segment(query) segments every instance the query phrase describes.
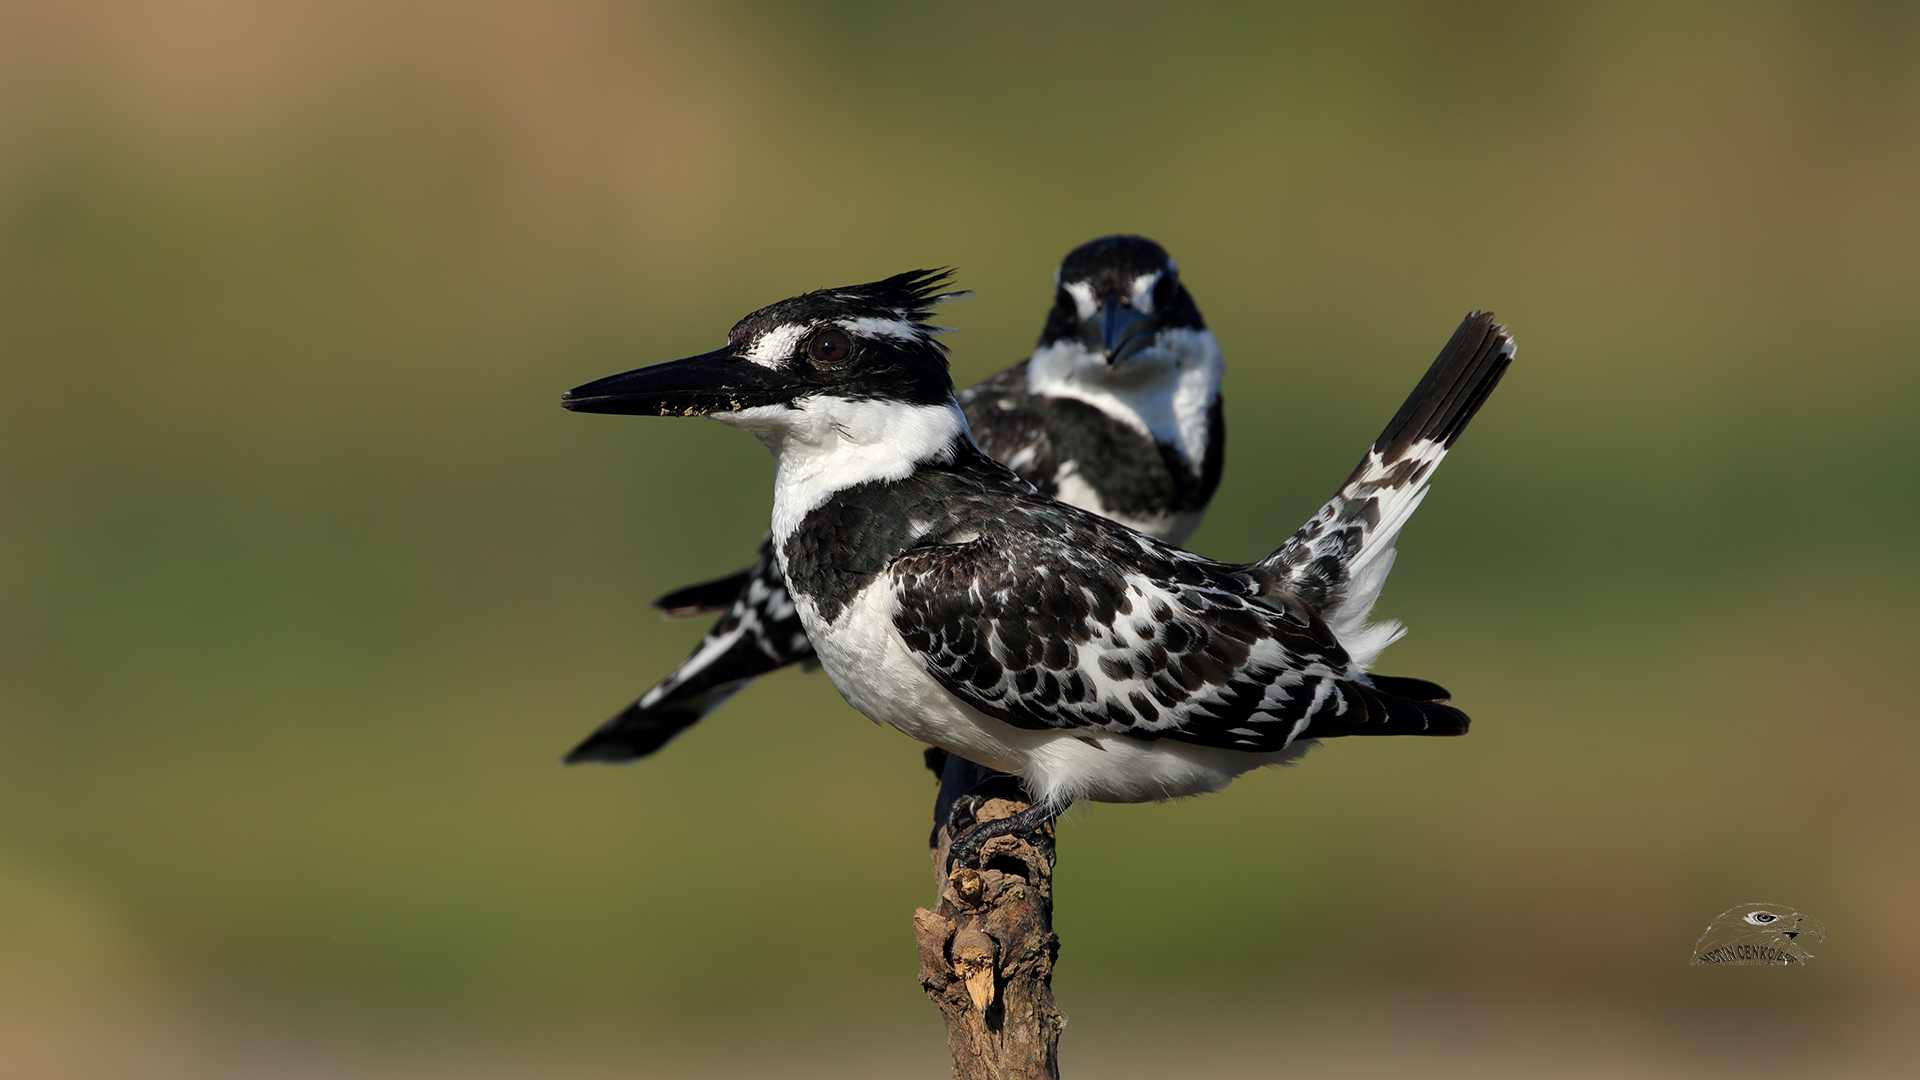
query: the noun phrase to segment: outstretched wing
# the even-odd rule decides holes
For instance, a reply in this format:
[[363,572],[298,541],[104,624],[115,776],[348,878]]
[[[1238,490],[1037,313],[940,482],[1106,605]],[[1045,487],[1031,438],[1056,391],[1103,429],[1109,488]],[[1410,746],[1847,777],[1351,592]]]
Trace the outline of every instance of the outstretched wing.
[[896,628],[935,679],[972,708],[1028,729],[1091,729],[1252,752],[1280,751],[1296,739],[1351,734],[1457,734],[1466,731],[1467,717],[1444,704],[1411,701],[1368,686],[1323,622],[1295,602],[1272,608],[1250,597],[1230,568],[1159,546],[1091,516],[1074,515],[1060,533],[999,533],[963,543],[917,549],[892,564]]
[[1393,562],[1395,542],[1402,527],[1424,498],[1434,470],[1504,374],[1514,355],[1514,342],[1490,312],[1471,312],[1335,497],[1277,551],[1257,565],[1281,588],[1298,596],[1324,618],[1363,669],[1403,632],[1396,622],[1368,625],[1368,618]]

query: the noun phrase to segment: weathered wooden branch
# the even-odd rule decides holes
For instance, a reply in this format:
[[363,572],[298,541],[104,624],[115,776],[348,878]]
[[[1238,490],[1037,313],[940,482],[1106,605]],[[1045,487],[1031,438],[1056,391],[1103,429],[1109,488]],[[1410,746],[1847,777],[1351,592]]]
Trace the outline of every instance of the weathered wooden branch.
[[[1052,996],[1050,980],[1060,944],[1051,927],[1051,876],[1055,858],[1051,825],[1037,841],[1010,835],[986,841],[975,860],[980,868],[962,867],[945,874],[946,855],[953,838],[942,825],[931,853],[937,891],[936,907],[914,912],[922,987],[944,1015],[955,1080],[1058,1080],[1057,1047],[1065,1021]],[[1029,805],[1014,785],[1004,785],[978,805],[960,828],[1011,816]]]

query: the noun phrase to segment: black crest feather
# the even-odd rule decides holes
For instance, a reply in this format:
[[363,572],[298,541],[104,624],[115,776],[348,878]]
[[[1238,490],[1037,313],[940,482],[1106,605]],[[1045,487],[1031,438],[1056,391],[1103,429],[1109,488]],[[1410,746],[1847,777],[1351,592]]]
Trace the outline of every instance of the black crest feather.
[[924,326],[936,307],[947,300],[969,295],[965,290],[945,292],[941,290],[951,283],[955,272],[953,267],[907,271],[875,282],[823,291],[842,297],[867,302],[896,316]]
[[865,318],[907,321],[929,338],[939,330],[926,322],[939,303],[967,293],[941,291],[952,279],[953,271],[949,268],[910,271],[872,282],[818,289],[769,305],[743,318],[734,326],[729,338],[737,341],[755,336],[762,331],[782,324]]

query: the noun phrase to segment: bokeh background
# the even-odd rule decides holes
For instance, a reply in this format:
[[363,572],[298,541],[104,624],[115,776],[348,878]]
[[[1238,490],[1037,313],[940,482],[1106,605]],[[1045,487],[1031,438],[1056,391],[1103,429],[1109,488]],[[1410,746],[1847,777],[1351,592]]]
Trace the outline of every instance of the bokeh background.
[[[1134,230],[1168,245],[1228,355],[1229,471],[1196,550],[1242,560],[1269,551],[1329,494],[1467,309],[1492,307],[1517,334],[1520,358],[1411,525],[1383,609],[1413,627],[1382,668],[1445,682],[1477,720],[1466,740],[1353,740],[1181,805],[1082,807],[1063,829],[1058,885],[1065,1065],[1077,1075],[1901,1075],[1920,1052],[1920,792],[1915,537],[1920,521],[1920,9],[1909,3],[988,4],[351,0],[4,0],[0,26],[0,1067],[3,1077],[945,1075],[939,1021],[917,991],[909,915],[933,890],[923,852],[933,788],[914,744],[853,714],[818,674],[770,677],[654,760],[630,769],[559,769],[557,755],[685,655],[702,626],[656,619],[650,598],[749,559],[770,502],[770,462],[752,439],[710,423],[565,414],[558,392],[590,378],[711,348],[740,314],[803,289],[952,264],[976,297],[945,309],[957,380],[971,382],[1024,356],[1040,327],[1058,257],[1091,236]],[[1690,944],[1719,911],[1753,898],[1798,906],[1832,931],[1805,970],[1687,968]]]

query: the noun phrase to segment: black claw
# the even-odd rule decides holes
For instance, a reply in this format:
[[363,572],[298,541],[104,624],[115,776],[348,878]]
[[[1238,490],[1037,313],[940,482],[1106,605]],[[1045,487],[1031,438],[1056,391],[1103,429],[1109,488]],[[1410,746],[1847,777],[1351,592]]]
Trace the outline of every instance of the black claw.
[[956,798],[949,807],[946,824],[950,836],[959,836],[974,825],[977,812],[986,800],[980,795],[969,793]]

